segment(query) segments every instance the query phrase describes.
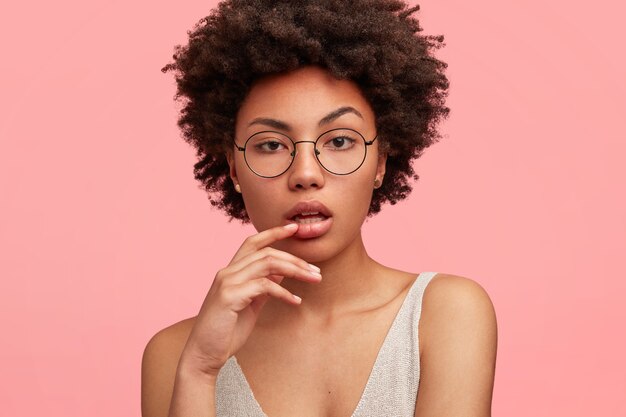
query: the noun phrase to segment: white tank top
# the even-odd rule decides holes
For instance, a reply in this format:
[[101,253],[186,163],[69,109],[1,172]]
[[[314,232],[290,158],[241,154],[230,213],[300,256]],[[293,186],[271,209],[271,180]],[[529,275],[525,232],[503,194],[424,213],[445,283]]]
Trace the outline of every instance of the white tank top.
[[[379,417],[383,416],[406,417],[413,417],[419,384],[420,372],[418,329],[424,289],[437,272],[422,272],[416,278],[404,300],[392,324],[380,349],[361,397],[351,417]],[[216,417],[269,417],[263,411],[256,399],[235,356],[231,356],[219,372],[216,384]]]

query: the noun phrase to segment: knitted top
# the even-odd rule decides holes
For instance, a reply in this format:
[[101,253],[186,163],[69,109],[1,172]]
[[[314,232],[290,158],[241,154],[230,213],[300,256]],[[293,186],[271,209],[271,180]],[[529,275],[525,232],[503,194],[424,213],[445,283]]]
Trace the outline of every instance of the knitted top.
[[[404,300],[392,324],[380,349],[361,397],[351,417],[378,417],[382,416],[413,417],[420,378],[420,366],[418,332],[418,323],[420,318],[423,293],[428,283],[438,273],[434,272],[422,272],[416,278]],[[216,383],[216,417],[268,417],[257,402],[241,368],[233,355],[227,361],[220,371]]]

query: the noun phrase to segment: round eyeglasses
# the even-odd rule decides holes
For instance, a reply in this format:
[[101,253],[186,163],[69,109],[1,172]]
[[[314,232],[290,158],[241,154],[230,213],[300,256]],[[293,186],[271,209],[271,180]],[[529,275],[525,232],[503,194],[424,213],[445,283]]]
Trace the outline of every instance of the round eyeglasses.
[[269,178],[280,176],[288,170],[294,161],[296,153],[296,143],[313,143],[316,158],[322,167],[329,172],[336,175],[348,175],[359,169],[365,160],[368,146],[373,144],[377,137],[368,142],[358,131],[348,128],[336,128],[323,133],[314,141],[295,141],[285,134],[275,131],[261,131],[250,136],[242,148],[235,143],[237,150],[244,153],[244,159],[250,170],[260,177]]

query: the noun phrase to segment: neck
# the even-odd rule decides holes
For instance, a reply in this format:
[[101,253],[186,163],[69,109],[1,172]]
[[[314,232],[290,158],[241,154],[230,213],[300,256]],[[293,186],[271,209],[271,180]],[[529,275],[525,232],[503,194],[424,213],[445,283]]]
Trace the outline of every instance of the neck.
[[375,291],[377,283],[376,278],[380,276],[381,265],[368,256],[364,246],[360,232],[354,242],[338,255],[325,261],[314,263],[321,268],[322,281],[318,283],[308,283],[293,279],[284,279],[280,285],[302,298],[302,303],[297,306],[288,305],[282,301],[272,298],[267,302],[262,311],[262,316],[273,322],[284,317],[298,321],[304,320],[327,321],[343,313],[357,310],[363,307],[368,300],[371,302],[371,296]]

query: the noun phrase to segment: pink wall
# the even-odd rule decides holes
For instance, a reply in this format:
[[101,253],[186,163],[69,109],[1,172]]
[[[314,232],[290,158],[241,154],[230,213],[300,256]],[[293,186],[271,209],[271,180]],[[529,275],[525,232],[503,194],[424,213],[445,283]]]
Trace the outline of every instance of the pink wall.
[[[212,208],[192,177],[193,152],[178,135],[172,76],[159,72],[191,27],[215,2],[191,1],[183,8],[173,2],[67,1],[14,4],[0,12],[0,91],[0,327],[4,331],[0,348],[0,402],[4,416],[127,416],[139,414],[140,364],[144,344],[157,330],[196,313],[217,269],[223,266],[252,228],[230,222]],[[623,263],[626,231],[625,171],[620,164],[625,158],[626,63],[623,55],[624,7],[607,0],[577,5],[567,1],[426,0],[420,16],[427,33],[445,35],[448,45],[438,55],[449,63],[451,117],[445,124],[446,138],[428,150],[415,166],[421,177],[409,201],[387,209],[364,226],[369,253],[390,266],[417,272],[431,270],[464,275],[481,283],[491,295],[498,314],[499,345],[493,415],[502,416],[626,416],[626,358]],[[391,252],[387,243],[401,229],[405,244]]]

